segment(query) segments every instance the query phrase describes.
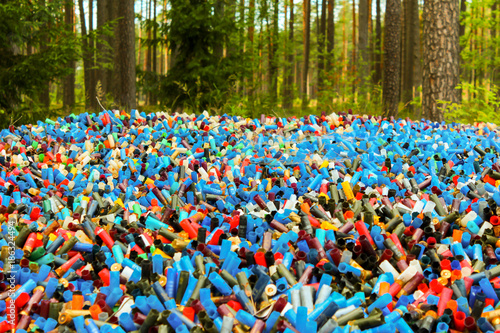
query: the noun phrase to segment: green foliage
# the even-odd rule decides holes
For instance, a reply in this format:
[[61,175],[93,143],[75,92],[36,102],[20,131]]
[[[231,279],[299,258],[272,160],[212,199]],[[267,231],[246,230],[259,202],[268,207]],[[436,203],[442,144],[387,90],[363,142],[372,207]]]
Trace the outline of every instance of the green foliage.
[[[465,32],[460,41],[462,48],[461,54],[463,61],[461,64],[464,70],[469,71],[476,71],[475,76],[480,80],[485,76],[494,75],[498,76],[498,70],[495,69],[500,65],[500,58],[496,55],[499,41],[500,43],[500,34],[495,37],[490,34],[493,29],[498,30],[498,18],[494,19],[494,15],[499,15],[498,10],[494,13],[492,8],[496,0],[473,0],[467,2],[468,10],[462,13],[461,18],[464,26],[466,27]],[[464,78],[470,78],[471,73],[466,72]],[[490,68],[492,69],[491,73],[486,73]]]
[[445,101],[438,101],[444,105],[443,107],[446,120],[469,124],[476,122],[498,122],[498,110],[500,106],[500,100],[498,95],[499,91],[499,87],[493,84],[488,88],[484,86],[480,86],[474,87],[474,85],[469,83],[463,83],[456,89],[462,89],[475,97],[464,100],[460,104],[456,103],[449,103]]
[[159,82],[160,78],[159,74],[152,71],[147,71],[142,69],[138,64],[136,67],[137,85],[138,90],[144,94],[153,93],[155,94],[159,92],[160,86]]
[[171,9],[168,13],[168,23],[160,28],[160,32],[168,36],[169,45],[172,50],[175,63],[166,76],[161,79],[161,103],[167,107],[174,109],[186,107],[199,111],[207,109],[221,107],[233,85],[235,76],[239,69],[238,61],[242,58],[237,59],[235,55],[228,57],[218,57],[215,52],[230,35],[238,32],[235,23],[228,16],[218,17],[215,13],[215,0],[172,0]]
[[[64,0],[47,1],[45,6],[41,5],[39,1],[19,0],[17,1],[4,1],[0,2],[0,66],[0,108],[10,114],[15,111],[20,111],[23,98],[30,106],[43,88],[47,87],[49,81],[65,76],[69,73],[66,64],[71,61],[77,59],[78,41],[73,34],[68,33],[63,23],[63,12]],[[26,51],[27,45],[32,49],[31,54]],[[38,111],[31,109],[29,113],[35,115]],[[46,118],[44,114],[40,114],[40,119]],[[35,116],[25,117],[35,119]]]

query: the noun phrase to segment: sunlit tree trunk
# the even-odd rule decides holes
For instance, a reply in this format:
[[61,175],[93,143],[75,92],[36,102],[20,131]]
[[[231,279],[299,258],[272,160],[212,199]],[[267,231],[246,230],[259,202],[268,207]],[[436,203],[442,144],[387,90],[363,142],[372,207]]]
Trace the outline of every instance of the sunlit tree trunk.
[[385,21],[384,55],[384,70],[383,93],[383,100],[384,114],[387,116],[392,116],[396,117],[398,114],[398,109],[400,82],[400,42],[401,20],[401,5],[400,0],[387,0],[386,6]]
[[369,7],[368,0],[359,0],[359,26],[358,45],[359,53],[358,57],[359,71],[359,85],[363,90],[359,93],[366,94],[366,83],[365,79],[369,74],[369,68],[370,61],[369,57],[368,40],[368,33]]
[[289,0],[289,8],[290,14],[288,25],[289,23],[289,32],[288,41],[290,45],[284,49],[287,55],[287,59],[285,63],[285,78],[286,82],[285,87],[283,107],[285,109],[292,109],[293,105],[293,95],[294,73],[294,66],[293,68],[294,60],[294,10],[294,5],[293,0]]
[[[153,36],[152,57],[152,70],[155,75],[154,78],[158,74],[157,61],[157,0],[154,0],[153,3]],[[156,105],[157,103],[157,94],[153,92],[151,95],[150,100],[151,105]]]
[[303,0],[303,25],[304,23],[303,32],[303,47],[304,57],[302,80],[302,109],[305,110],[308,106],[309,103],[308,98],[308,73],[309,67],[310,45],[310,0]]
[[91,74],[91,65],[89,51],[88,52],[89,46],[89,42],[87,34],[87,28],[85,14],[85,10],[83,4],[83,0],[78,0],[80,17],[81,35],[82,39],[83,59],[84,76],[85,100],[85,108],[88,109],[90,108],[90,96]]
[[[454,103],[460,103],[459,91],[455,89],[459,82],[459,4],[458,0],[445,1],[439,0],[427,0],[424,4],[424,41],[423,74],[423,116],[431,120],[440,122],[444,120],[443,109],[444,105],[438,101],[444,101]],[[448,41],[443,44],[443,40]]]
[[[63,92],[63,106],[65,110],[70,110],[75,104],[75,61],[70,61],[67,67],[71,69],[72,73],[65,77],[64,81]],[[74,5],[73,0],[67,0],[65,4],[65,23],[69,32],[73,34],[74,24]]]
[[250,67],[251,67],[247,86],[250,105],[251,111],[253,117],[254,109],[254,83],[255,67],[254,60],[255,62],[254,55],[254,42],[255,22],[254,24],[255,16],[255,0],[250,0],[249,5],[249,11],[248,34],[249,47],[250,61]]
[[[48,80],[45,85],[41,91],[40,92],[39,96],[39,100],[43,107],[47,109],[50,107],[50,83]],[[42,52],[48,47],[44,46],[46,45],[50,42],[48,38],[44,41],[46,43],[42,44],[40,50]],[[40,0],[40,4],[44,6],[46,5],[46,1],[44,0]]]
[[377,84],[382,80],[382,47],[381,49],[382,41],[381,15],[380,0],[376,0],[376,12],[375,35],[374,58],[375,70],[373,80],[374,83]]
[[96,66],[95,53],[95,40],[93,36],[94,29],[93,18],[93,7],[94,3],[93,0],[88,0],[88,14],[89,18],[88,23],[89,28],[88,33],[88,40],[89,54],[88,52],[90,68],[89,69],[90,73],[89,88],[88,92],[89,104],[90,110],[95,111],[98,107],[96,96],[97,74]]
[[352,73],[352,92],[353,96],[355,95],[356,91],[356,86],[357,82],[356,77],[356,61],[357,63],[356,52],[357,47],[356,38],[356,2],[357,1],[353,0],[352,9],[352,45],[353,43],[352,52],[352,61],[351,65]]
[[119,92],[118,99],[120,106],[128,110],[136,108],[136,92],[135,47],[134,0],[119,0],[118,15],[120,18],[118,26],[118,37],[119,41],[118,45],[119,59],[118,65],[119,71]]
[[325,52],[326,30],[326,24],[327,2],[326,0],[322,0],[321,7],[320,29],[318,39],[318,91],[324,90],[323,83],[325,76]]

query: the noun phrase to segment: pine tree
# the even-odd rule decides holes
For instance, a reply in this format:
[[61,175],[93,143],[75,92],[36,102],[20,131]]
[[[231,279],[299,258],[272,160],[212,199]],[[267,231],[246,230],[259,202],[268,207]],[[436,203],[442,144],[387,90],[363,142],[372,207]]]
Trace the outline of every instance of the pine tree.
[[459,90],[455,89],[459,82],[459,5],[459,0],[444,1],[440,0],[427,0],[424,4],[424,11],[423,15],[424,23],[424,32],[423,73],[423,115],[430,120],[440,122],[444,120],[443,107],[445,106],[440,101],[455,103],[460,102],[460,94]]
[[399,0],[387,0],[386,4],[385,23],[384,54],[384,69],[383,92],[383,100],[384,114],[388,116],[392,116],[396,117],[398,113],[398,108],[400,85],[400,42],[401,20],[401,4]]

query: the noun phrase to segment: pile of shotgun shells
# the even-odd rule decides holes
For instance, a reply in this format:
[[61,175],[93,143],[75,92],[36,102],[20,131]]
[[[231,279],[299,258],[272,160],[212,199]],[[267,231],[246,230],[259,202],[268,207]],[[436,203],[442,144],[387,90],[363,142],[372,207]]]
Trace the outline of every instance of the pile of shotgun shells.
[[253,119],[224,115],[123,112],[115,110],[92,114],[86,113],[0,130],[0,332],[148,333],[227,332],[373,333],[500,332],[500,128],[492,124],[463,125],[355,115],[351,112],[298,118],[261,117]]

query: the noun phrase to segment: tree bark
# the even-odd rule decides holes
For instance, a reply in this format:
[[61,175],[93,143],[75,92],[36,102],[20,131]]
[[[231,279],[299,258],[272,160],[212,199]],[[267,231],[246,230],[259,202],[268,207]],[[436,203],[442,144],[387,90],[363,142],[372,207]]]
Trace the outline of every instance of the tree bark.
[[440,122],[444,120],[443,108],[446,106],[438,101],[444,101],[454,103],[460,103],[459,91],[455,88],[460,82],[459,73],[459,4],[458,0],[427,0],[424,4],[424,11],[423,15],[424,23],[423,86],[423,115],[432,121],[436,121]]
[[289,34],[288,39],[290,46],[284,49],[287,55],[287,59],[285,63],[285,88],[283,106],[284,109],[289,110],[293,108],[293,94],[294,72],[293,64],[294,62],[294,5],[293,0],[289,0],[290,5],[289,6],[290,15],[288,25],[289,23]]
[[[152,57],[152,71],[154,75],[154,79],[156,80],[157,70],[158,72],[157,65],[157,9],[157,0],[154,0],[153,3],[153,36]],[[150,97],[150,101],[151,105],[157,105],[157,94],[154,92],[152,92]]]
[[88,109],[90,108],[90,102],[89,98],[90,94],[91,74],[91,67],[89,51],[89,42],[88,38],[86,25],[85,10],[83,4],[83,0],[78,0],[79,5],[80,21],[82,41],[83,55],[84,78],[85,102],[85,108]]
[[[240,25],[239,34],[239,48],[238,50],[240,54],[244,54],[246,50],[245,47],[245,38],[244,34],[245,20],[245,0],[240,0],[238,5],[239,15],[239,27]],[[245,95],[246,91],[245,90],[245,81],[243,76],[240,76],[238,88],[238,92],[243,95]]]
[[348,63],[348,52],[347,21],[348,23],[347,14],[347,9],[348,3],[346,2],[343,9],[341,10],[342,14],[342,47],[341,60],[342,68],[340,71],[341,80],[339,86],[339,90],[341,90],[342,100],[344,103],[348,87],[349,68]]
[[[464,20],[460,19],[459,19],[459,39],[463,39],[462,38],[465,34],[465,25]],[[460,16],[461,18],[463,13],[466,13],[467,9],[467,0],[461,0],[460,5]],[[467,80],[468,75],[469,76],[466,70],[460,66],[460,73],[462,77],[466,82]],[[463,59],[461,55],[460,56],[460,61],[462,65],[463,63]],[[461,53],[463,49],[463,45],[460,45],[460,53]],[[462,89],[460,89],[460,95],[462,95]]]
[[412,49],[413,53],[412,57],[413,61],[413,84],[414,88],[420,87],[422,80],[421,58],[420,45],[421,40],[420,37],[420,28],[419,5],[418,0],[411,0],[412,4],[412,17],[411,21],[413,38],[412,36]]
[[[105,92],[110,94],[116,99],[118,87],[118,83],[117,74],[118,69],[117,60],[119,55],[118,52],[118,24],[114,24],[113,29],[113,36],[108,36],[106,39],[109,44],[110,48],[108,54],[109,64],[111,68],[106,69],[105,72],[106,79],[104,80],[107,84],[103,86]],[[118,18],[118,0],[106,0],[107,14],[106,22],[113,21]]]
[[[148,75],[151,73],[152,69],[152,42],[151,44],[152,36],[151,26],[152,12],[152,0],[148,0],[147,5],[147,46],[145,60],[145,70],[147,77],[151,77]],[[151,105],[151,92],[148,91],[145,96],[146,100],[146,102],[145,100],[146,105]]]
[[418,0],[406,0],[405,13],[405,40],[404,65],[403,70],[404,74],[404,78],[402,94],[402,101],[407,107],[411,107],[408,103],[413,99],[413,88],[418,86],[420,81],[419,76],[421,75],[420,70],[420,32],[418,12]]
[[369,69],[369,65],[368,38],[368,19],[369,15],[368,8],[369,7],[368,0],[359,0],[359,24],[358,45],[359,53],[358,57],[359,75],[359,85],[362,89],[361,88],[361,93],[366,94],[366,89],[365,85],[367,81],[365,79],[370,73]]
[[373,79],[374,84],[379,84],[382,79],[382,51],[381,47],[382,43],[382,39],[381,16],[381,11],[380,0],[376,0],[376,12],[375,35],[375,49],[374,53],[375,65],[375,71]]
[[496,60],[497,56],[497,40],[496,42],[497,37],[498,17],[497,13],[498,7],[498,0],[494,0],[492,8],[492,24],[490,32],[491,36],[491,54],[490,59],[492,59],[490,64],[491,68],[491,79],[493,84],[498,85],[499,81],[498,79],[500,75],[499,70],[496,65],[497,64]]
[[276,57],[277,57],[279,38],[279,29],[278,25],[279,17],[279,0],[273,0],[273,27],[271,43],[270,52],[270,66],[269,70],[271,78],[271,87],[270,85],[271,93],[271,98],[273,105],[276,103],[278,96],[277,86],[278,78],[278,66]]
[[[63,108],[68,111],[75,105],[75,62],[71,61],[68,66],[73,72],[64,78],[63,95]],[[73,0],[67,0],[65,4],[65,23],[69,33],[73,33],[74,19],[74,7]]]
[[[50,105],[50,83],[51,82],[47,81],[42,89],[39,94],[39,101],[45,109],[49,109]],[[45,45],[43,44],[41,45],[40,50],[42,52],[46,49],[49,42],[49,37],[47,37],[44,41]],[[44,0],[40,0],[40,2],[42,6],[46,6],[46,1]]]
[[249,18],[248,31],[249,49],[251,68],[248,82],[247,86],[251,112],[253,117],[254,109],[254,83],[255,67],[254,60],[255,62],[254,55],[254,42],[255,22],[254,24],[255,16],[255,0],[250,0],[249,5]]
[[327,54],[326,65],[326,70],[329,75],[333,67],[334,59],[333,48],[334,50],[334,36],[335,32],[334,21],[334,10],[335,4],[334,0],[328,0],[328,4],[327,29],[327,37],[326,50]]
[[327,2],[326,0],[322,0],[321,8],[320,29],[318,39],[318,91],[322,91],[324,89],[323,84],[325,76],[325,53],[326,31],[326,22]]
[[352,51],[352,64],[351,62],[352,76],[353,79],[352,84],[352,91],[353,97],[355,100],[356,85],[357,81],[356,70],[356,61],[357,63],[356,52],[357,47],[356,38],[356,8],[355,4],[356,2],[357,1],[353,0],[352,9],[352,45],[353,43]]
[[370,81],[368,82],[372,82],[373,76],[372,72],[373,70],[373,63],[374,59],[373,54],[374,45],[373,28],[373,21],[372,16],[373,5],[372,0],[368,0],[368,54],[368,69],[370,72]]
[[135,53],[135,28],[134,21],[135,17],[134,10],[134,0],[119,0],[118,15],[120,18],[118,25],[118,63],[119,79],[118,83],[119,87],[118,92],[119,92],[118,101],[119,105],[127,110],[135,109],[136,105],[136,86]]
[[383,93],[383,106],[385,115],[397,117],[398,111],[399,94],[400,88],[400,42],[401,20],[401,5],[400,0],[387,0],[386,6],[385,21],[384,55],[384,70]]
[[88,0],[88,13],[89,17],[88,44],[89,49],[88,52],[90,68],[89,69],[90,75],[88,95],[89,99],[89,104],[90,110],[94,111],[97,110],[98,104],[96,98],[96,87],[97,83],[96,74],[97,76],[95,57],[95,40],[92,34],[94,29],[93,22],[93,0]]
[[110,47],[105,43],[110,43],[109,37],[103,33],[103,29],[109,20],[108,5],[106,0],[97,0],[97,28],[99,31],[98,35],[100,40],[96,44],[96,52],[97,50],[96,59],[96,81],[100,86],[100,90],[96,91],[96,94],[102,104],[106,107],[109,106],[105,100],[105,94],[110,92],[107,72],[107,68],[110,64]]
[[[270,26],[270,5],[273,1],[262,0],[261,25],[260,37],[261,47],[259,53],[260,54],[261,66],[260,66],[262,82],[262,92],[267,94],[270,98],[271,104],[273,103],[272,86],[272,75],[271,71],[272,53],[272,38]],[[268,68],[264,69],[265,65],[264,66],[265,61],[264,56],[265,52],[265,48],[264,46],[267,42],[267,67]],[[265,22],[265,30],[264,27],[264,20]]]
[[[463,13],[466,13],[467,9],[467,0],[461,0],[460,3],[460,15],[461,17]],[[460,38],[465,35],[465,25],[463,22],[463,20],[459,19],[459,36]]]
[[[317,99],[318,79],[318,75],[316,75],[316,79],[314,81],[314,73],[316,69],[316,74],[319,74],[318,68],[319,58],[319,54],[316,54],[316,62],[312,61],[312,66],[309,70],[309,93],[310,99]],[[317,44],[319,44],[320,26],[320,15],[319,10],[320,4],[320,0],[316,0],[315,12],[316,24],[316,32]],[[311,1],[311,7],[312,5],[312,0]]]
[[400,45],[401,43],[400,50],[401,54],[400,59],[400,101],[404,101],[405,85],[407,73],[406,64],[407,44],[406,38],[407,34],[406,28],[408,24],[407,23],[406,9],[408,8],[408,0],[403,0],[401,4],[402,4],[401,19],[401,28]]
[[[162,45],[162,51],[163,55],[162,62],[163,66],[162,75],[164,74],[166,75],[168,71],[168,58],[169,60],[168,53],[168,47]],[[167,21],[167,0],[163,0],[163,9],[162,22],[164,25]],[[166,33],[161,37],[164,41],[165,45],[168,45],[168,37]]]
[[403,103],[404,107],[406,107],[406,103],[410,100],[409,94],[410,90],[409,87],[411,84],[411,74],[410,65],[411,61],[409,49],[409,41],[411,37],[409,34],[409,30],[411,29],[409,22],[410,18],[409,13],[409,2],[412,0],[402,0],[402,17],[401,40],[401,89],[400,98]]
[[305,110],[309,104],[308,97],[308,72],[309,66],[310,44],[310,0],[303,0],[303,12],[304,18],[303,23],[304,25],[303,30],[304,60],[303,66],[302,83],[302,109]]

